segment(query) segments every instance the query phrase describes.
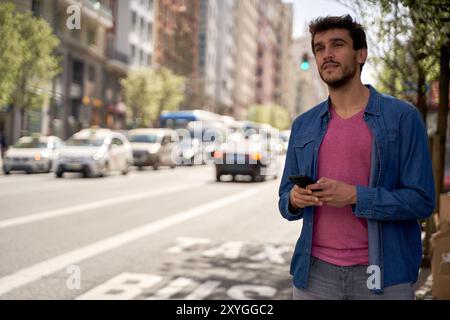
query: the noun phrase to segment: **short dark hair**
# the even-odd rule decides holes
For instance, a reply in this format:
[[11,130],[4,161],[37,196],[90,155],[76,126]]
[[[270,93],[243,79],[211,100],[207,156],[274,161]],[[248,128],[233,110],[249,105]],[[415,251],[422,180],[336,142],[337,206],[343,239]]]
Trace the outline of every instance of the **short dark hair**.
[[[312,21],[309,26],[309,30],[311,34],[312,38],[311,42],[312,48],[313,53],[315,54],[314,47],[314,39],[316,34],[332,29],[344,29],[348,30],[353,41],[353,50],[368,49],[366,34],[363,26],[355,21],[350,15],[344,15],[342,16],[332,16],[320,17]],[[361,66],[361,70],[364,65],[363,63]]]

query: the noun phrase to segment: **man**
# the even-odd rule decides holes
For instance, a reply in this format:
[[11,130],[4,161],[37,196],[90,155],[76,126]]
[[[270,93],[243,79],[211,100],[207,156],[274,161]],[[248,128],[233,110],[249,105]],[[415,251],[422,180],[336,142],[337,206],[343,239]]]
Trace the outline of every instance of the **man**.
[[[321,79],[329,86],[329,99],[297,118],[293,123],[284,172],[279,191],[279,208],[283,217],[290,221],[303,219],[302,233],[295,249],[291,264],[294,286],[294,299],[414,299],[413,285],[417,279],[422,256],[421,231],[418,220],[431,216],[435,205],[434,181],[426,131],[421,117],[416,109],[407,103],[379,93],[372,86],[363,86],[360,76],[368,54],[366,36],[363,27],[348,16],[319,18],[311,23],[312,45]],[[291,175],[309,176],[315,183],[303,189],[288,181]]]

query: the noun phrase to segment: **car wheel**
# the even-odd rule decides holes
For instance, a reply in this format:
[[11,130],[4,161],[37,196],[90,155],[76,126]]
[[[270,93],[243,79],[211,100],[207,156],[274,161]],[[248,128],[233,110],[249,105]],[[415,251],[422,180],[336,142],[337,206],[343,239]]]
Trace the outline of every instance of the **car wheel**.
[[138,170],[141,171],[145,170],[144,169],[144,167],[142,166],[138,166]]
[[153,165],[153,169],[156,171],[159,170],[160,164],[160,162],[158,158]]
[[59,170],[55,173],[55,174],[57,178],[63,178],[64,172],[65,171]]
[[254,175],[250,176],[252,177],[252,182],[261,182],[263,177],[259,175]]
[[46,173],[50,173],[52,170],[52,162],[50,162],[47,171],[46,169]]
[[[89,178],[91,175],[90,169],[87,167],[86,166],[83,170],[82,174],[83,178]],[[102,176],[104,176],[103,172],[101,175]]]
[[216,181],[219,182],[221,181],[221,175],[220,174],[216,174]]
[[6,175],[10,175],[10,171],[8,170],[3,170],[4,174]]

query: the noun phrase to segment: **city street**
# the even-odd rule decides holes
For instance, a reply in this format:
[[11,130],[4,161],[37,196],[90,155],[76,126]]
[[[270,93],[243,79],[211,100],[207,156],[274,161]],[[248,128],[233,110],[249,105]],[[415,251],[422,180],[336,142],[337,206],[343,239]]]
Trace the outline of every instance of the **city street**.
[[279,181],[270,179],[262,183],[240,182],[216,182],[212,165],[159,170],[131,171],[128,176],[112,175],[105,178],[82,179],[77,174],[66,174],[64,179],[56,179],[53,174],[29,175],[24,174],[0,175],[0,299],[268,299],[291,299],[290,258],[301,227],[301,222],[290,223],[282,219],[277,208],[277,192]]

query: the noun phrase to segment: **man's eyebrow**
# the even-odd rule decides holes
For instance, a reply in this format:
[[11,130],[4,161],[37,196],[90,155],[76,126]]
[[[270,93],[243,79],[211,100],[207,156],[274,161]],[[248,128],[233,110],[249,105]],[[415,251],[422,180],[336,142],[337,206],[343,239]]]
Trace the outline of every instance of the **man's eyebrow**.
[[338,41],[346,43],[348,42],[341,38],[333,38],[329,40],[332,42],[340,42]]
[[[333,42],[340,42],[349,43],[346,41],[342,38],[332,38],[328,41]],[[321,45],[324,46],[323,41],[318,41],[320,42],[314,43],[314,48]]]
[[323,45],[323,43],[321,40],[320,42],[314,43],[314,47],[321,45]]

